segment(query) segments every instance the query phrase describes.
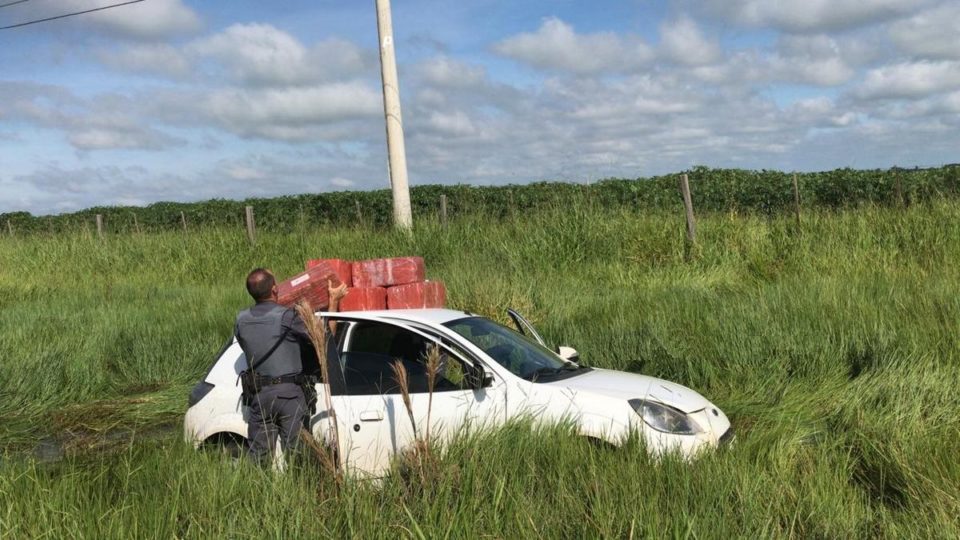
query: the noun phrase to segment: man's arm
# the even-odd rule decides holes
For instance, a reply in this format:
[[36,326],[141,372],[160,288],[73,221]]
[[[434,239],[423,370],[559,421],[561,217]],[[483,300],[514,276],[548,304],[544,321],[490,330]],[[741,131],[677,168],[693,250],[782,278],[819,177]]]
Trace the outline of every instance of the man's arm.
[[[335,288],[332,286],[332,282],[328,279],[329,312],[339,312],[339,305],[340,301],[346,294],[347,285],[343,283],[339,286]],[[328,321],[329,327],[331,335],[335,335],[336,331],[336,321]]]

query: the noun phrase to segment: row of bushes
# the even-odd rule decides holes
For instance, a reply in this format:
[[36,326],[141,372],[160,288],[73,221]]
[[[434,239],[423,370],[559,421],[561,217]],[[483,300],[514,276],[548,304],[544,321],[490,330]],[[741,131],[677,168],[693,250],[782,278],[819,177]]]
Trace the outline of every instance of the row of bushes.
[[[16,233],[68,231],[93,226],[95,214],[103,214],[105,230],[112,232],[132,232],[138,225],[143,232],[181,228],[181,211],[190,226],[218,225],[243,226],[245,205],[254,205],[258,229],[287,230],[305,223],[357,224],[359,220],[379,226],[388,225],[392,218],[392,198],[389,190],[370,191],[336,192],[235,201],[218,199],[194,203],[159,202],[145,207],[95,207],[74,213],[51,216],[34,216],[26,212],[0,213],[0,227],[9,222]],[[575,203],[594,204],[610,208],[671,209],[682,205],[676,174],[649,178],[603,180],[590,184],[544,182],[508,186],[424,185],[411,188],[411,199],[414,215],[437,214],[441,194],[446,194],[448,216],[452,218],[459,214],[480,213],[502,217],[545,206]],[[836,208],[869,204],[898,204],[960,195],[960,165],[950,165],[937,168],[917,169],[861,170],[846,169],[798,174],[799,189],[804,206]],[[778,171],[698,168],[688,171],[695,208],[699,211],[732,211],[774,213],[789,210],[793,204],[792,174]]]

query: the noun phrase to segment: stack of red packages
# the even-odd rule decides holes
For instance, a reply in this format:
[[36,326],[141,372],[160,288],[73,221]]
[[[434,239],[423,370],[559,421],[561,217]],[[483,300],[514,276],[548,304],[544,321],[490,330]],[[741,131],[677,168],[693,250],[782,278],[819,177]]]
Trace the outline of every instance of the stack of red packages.
[[425,280],[425,265],[422,257],[398,257],[351,262],[338,259],[315,259],[307,262],[308,270],[319,267],[330,267],[342,281],[351,285],[340,304],[340,311],[356,311],[394,309],[416,309],[445,307],[446,293],[442,282]]
[[329,296],[328,289],[331,285],[336,288],[343,282],[330,264],[321,261],[305,271],[277,285],[278,293],[278,304],[293,307],[300,299],[305,299],[315,311],[325,309],[329,306]]

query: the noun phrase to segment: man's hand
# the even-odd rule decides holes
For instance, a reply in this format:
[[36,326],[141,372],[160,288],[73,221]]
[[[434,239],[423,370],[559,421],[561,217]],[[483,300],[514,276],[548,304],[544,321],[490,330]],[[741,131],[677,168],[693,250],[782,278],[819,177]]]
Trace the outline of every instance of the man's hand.
[[347,287],[345,283],[341,283],[338,287],[333,287],[332,280],[328,280],[328,289],[329,299],[332,306],[335,302],[339,304],[339,300],[345,296],[347,292]]

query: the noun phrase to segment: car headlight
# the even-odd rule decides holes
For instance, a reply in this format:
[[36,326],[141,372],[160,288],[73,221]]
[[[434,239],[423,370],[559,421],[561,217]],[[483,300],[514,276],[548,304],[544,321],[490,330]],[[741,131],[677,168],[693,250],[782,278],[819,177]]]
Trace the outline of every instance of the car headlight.
[[656,402],[639,399],[632,399],[628,402],[642,418],[646,424],[658,431],[672,434],[691,435],[703,432],[701,427],[684,413],[671,407]]

